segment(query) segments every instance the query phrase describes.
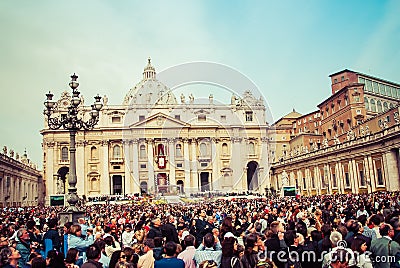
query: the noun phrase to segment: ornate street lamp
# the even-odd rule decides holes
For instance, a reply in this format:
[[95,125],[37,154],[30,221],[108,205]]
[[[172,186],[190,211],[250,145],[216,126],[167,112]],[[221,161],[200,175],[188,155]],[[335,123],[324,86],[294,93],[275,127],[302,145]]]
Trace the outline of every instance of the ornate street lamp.
[[95,101],[90,112],[90,118],[86,121],[78,117],[79,110],[78,107],[81,102],[80,93],[77,89],[79,85],[77,81],[78,76],[74,73],[71,77],[71,81],[69,84],[72,90],[72,97],[70,101],[67,114],[65,116],[57,117],[53,114],[58,111],[56,101],[52,100],[53,94],[50,92],[46,94],[47,98],[44,103],[45,107],[44,113],[47,117],[48,127],[53,130],[63,128],[69,131],[70,135],[70,167],[68,179],[69,186],[68,191],[69,195],[67,201],[69,205],[65,211],[68,216],[69,221],[77,222],[77,217],[82,216],[82,212],[80,212],[76,205],[79,200],[77,193],[76,182],[77,184],[76,165],[76,161],[75,154],[76,150],[75,145],[75,138],[78,130],[91,130],[99,122],[99,113],[103,105],[101,102],[101,98],[98,94],[95,98]]

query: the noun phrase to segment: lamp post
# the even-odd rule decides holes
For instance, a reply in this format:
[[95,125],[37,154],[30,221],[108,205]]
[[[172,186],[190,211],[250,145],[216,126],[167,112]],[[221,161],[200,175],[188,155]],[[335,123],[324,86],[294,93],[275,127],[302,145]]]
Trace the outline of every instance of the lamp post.
[[[48,127],[53,130],[63,128],[69,131],[70,137],[70,167],[68,179],[69,186],[68,191],[69,195],[67,201],[69,205],[64,213],[69,221],[77,222],[77,219],[83,215],[76,205],[79,200],[77,193],[76,182],[77,184],[76,163],[75,151],[76,153],[75,140],[76,134],[78,130],[91,130],[99,122],[99,112],[103,105],[101,102],[101,98],[98,94],[95,98],[95,101],[90,112],[90,118],[86,121],[82,118],[78,117],[79,111],[78,107],[81,102],[80,93],[77,89],[79,85],[77,81],[78,76],[74,73],[71,77],[69,85],[72,90],[72,97],[66,115],[54,116],[54,113],[58,112],[56,101],[52,100],[53,94],[50,92],[46,94],[46,99],[44,103],[45,106],[44,115],[47,116]],[[65,218],[60,220],[62,221],[67,219]]]

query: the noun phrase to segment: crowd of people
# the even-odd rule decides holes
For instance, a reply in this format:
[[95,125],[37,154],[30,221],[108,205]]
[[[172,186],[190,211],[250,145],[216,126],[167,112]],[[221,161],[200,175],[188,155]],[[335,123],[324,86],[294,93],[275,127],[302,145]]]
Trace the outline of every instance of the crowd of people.
[[0,268],[28,267],[37,268],[102,268],[122,268],[126,267],[151,268],[175,267],[180,268],[254,268],[258,267],[279,268],[344,268],[349,267],[372,268],[400,268],[400,207],[399,192],[377,192],[370,194],[361,194],[329,195],[309,197],[260,197],[251,199],[207,200],[192,204],[157,204],[142,203],[94,205],[83,207],[86,216],[79,219],[77,223],[68,222],[60,226],[58,215],[62,208],[48,207],[4,208],[0,210]]

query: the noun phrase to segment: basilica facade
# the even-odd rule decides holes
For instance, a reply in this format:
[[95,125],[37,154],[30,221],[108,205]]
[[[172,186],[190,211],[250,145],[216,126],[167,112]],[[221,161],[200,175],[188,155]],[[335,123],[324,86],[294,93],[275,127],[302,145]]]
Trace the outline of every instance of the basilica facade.
[[[193,93],[175,96],[174,92],[157,79],[156,72],[149,59],[144,69],[142,80],[129,90],[119,105],[110,104],[107,97],[103,96],[103,107],[100,113],[100,120],[92,131],[78,131],[76,138],[77,182],[78,195],[89,196],[143,193],[160,194],[186,194],[212,191],[231,192],[253,191],[264,192],[265,187],[270,184],[269,179],[268,140],[267,135],[266,110],[263,100],[244,88],[242,94],[235,94],[225,103],[216,102],[211,94],[200,102]],[[50,130],[45,121],[45,126],[41,133],[43,135],[44,169],[43,173],[47,196],[66,193],[68,188],[69,156],[69,132],[64,130]],[[56,117],[66,113],[71,96],[68,92],[63,92],[57,103]],[[80,108],[82,115],[91,109],[82,102]]]

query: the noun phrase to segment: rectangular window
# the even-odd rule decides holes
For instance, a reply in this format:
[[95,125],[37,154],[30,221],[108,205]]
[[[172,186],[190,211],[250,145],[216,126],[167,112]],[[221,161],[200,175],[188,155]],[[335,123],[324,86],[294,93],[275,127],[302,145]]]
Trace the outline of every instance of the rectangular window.
[[306,182],[306,178],[303,177],[303,189],[305,189],[307,188],[306,185],[307,187]]
[[375,160],[375,164],[377,177],[377,181],[378,185],[384,185],[384,183],[382,171],[382,164],[380,159],[376,159],[378,160]]
[[246,122],[250,122],[253,121],[253,112],[249,111],[247,112],[246,113]]
[[121,166],[113,166],[113,169],[116,170],[120,170],[121,168]]
[[333,184],[333,188],[337,188],[336,174],[334,172],[332,175]]
[[366,186],[366,183],[364,174],[364,170],[360,170],[359,173],[360,178],[360,182],[361,186]]
[[341,81],[344,81],[345,79],[345,77],[343,76],[341,76]]
[[182,163],[177,163],[177,167],[180,168],[182,168],[183,164],[182,166]]
[[143,115],[139,115],[139,121],[144,121],[145,120],[145,116]]
[[113,116],[112,119],[112,123],[120,123],[121,121],[121,117],[117,116]]
[[175,119],[180,120],[180,115],[175,115]]
[[345,179],[346,187],[350,187],[350,181],[349,174],[347,171],[345,174]]
[[201,165],[201,167],[207,167],[208,163],[206,162],[202,162]]
[[202,114],[203,115],[198,115],[198,121],[206,121],[206,115]]
[[145,164],[140,164],[140,168],[142,169],[146,169],[147,165]]

